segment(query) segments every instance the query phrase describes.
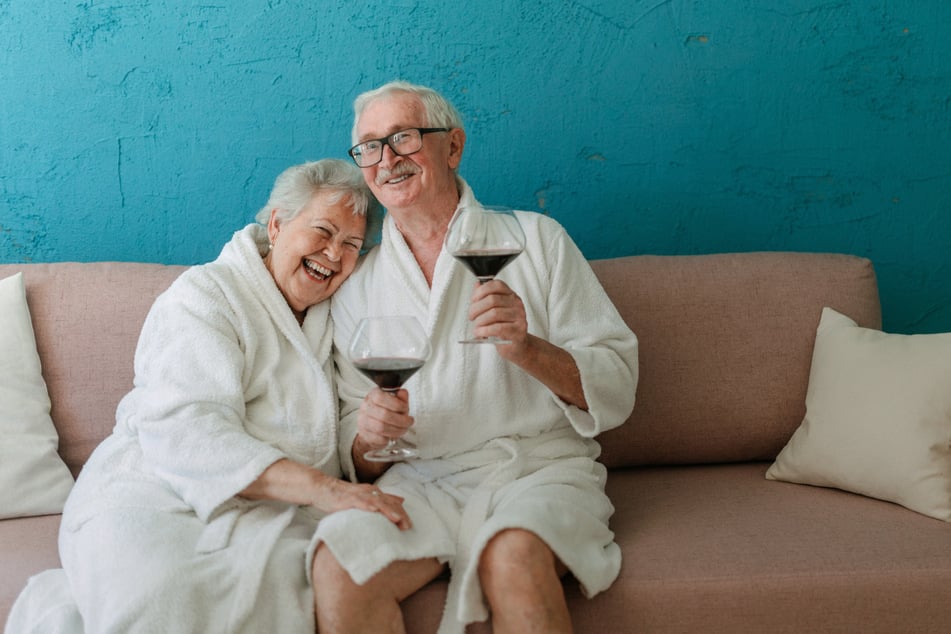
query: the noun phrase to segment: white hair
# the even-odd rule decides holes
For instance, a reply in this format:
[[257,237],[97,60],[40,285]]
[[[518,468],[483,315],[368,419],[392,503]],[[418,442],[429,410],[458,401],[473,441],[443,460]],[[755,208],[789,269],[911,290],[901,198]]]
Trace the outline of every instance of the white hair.
[[285,222],[296,217],[318,192],[331,192],[330,203],[335,204],[345,198],[354,214],[366,217],[367,222],[365,246],[377,234],[382,223],[383,210],[367,186],[360,170],[350,162],[339,159],[323,159],[293,166],[283,171],[276,179],[266,205],[259,210],[255,217],[256,221],[266,226],[273,210],[277,210],[276,217]]
[[360,94],[354,101],[354,122],[352,132],[353,143],[358,143],[357,128],[360,117],[367,105],[378,99],[402,93],[415,95],[422,103],[426,117],[426,127],[463,128],[462,118],[454,106],[444,97],[433,89],[404,81],[399,80],[390,82],[372,90]]

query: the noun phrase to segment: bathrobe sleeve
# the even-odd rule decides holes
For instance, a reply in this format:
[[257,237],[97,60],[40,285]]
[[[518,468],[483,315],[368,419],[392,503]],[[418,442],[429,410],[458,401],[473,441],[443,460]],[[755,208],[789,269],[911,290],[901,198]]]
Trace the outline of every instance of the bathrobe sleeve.
[[568,350],[578,366],[588,411],[564,403],[555,394],[551,395],[580,435],[590,438],[622,424],[633,410],[638,373],[638,342],[636,336],[627,326],[604,290],[584,256],[562,227],[548,217],[533,215],[540,222],[539,233],[545,248],[545,267],[550,275],[547,300],[547,336],[550,342]]
[[245,386],[246,367],[256,361],[249,353],[256,346],[238,336],[251,330],[240,326],[243,319],[223,290],[208,277],[186,273],[164,294],[158,298],[146,319],[135,355],[135,389],[119,406],[117,421],[137,432],[144,457],[150,468],[190,505],[206,521],[221,504],[248,486],[270,465],[285,455],[280,450],[255,438],[245,428],[246,401]]

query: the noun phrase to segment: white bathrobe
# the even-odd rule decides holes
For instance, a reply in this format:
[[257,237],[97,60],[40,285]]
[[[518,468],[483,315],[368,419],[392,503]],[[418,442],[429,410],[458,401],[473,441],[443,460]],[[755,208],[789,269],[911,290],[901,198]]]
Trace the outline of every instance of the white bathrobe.
[[[66,577],[53,571],[35,577],[19,599],[11,619],[11,633],[69,631],[77,616],[63,593],[70,593],[88,633],[247,632],[314,633],[313,598],[307,554],[319,517],[315,510],[277,502],[255,502],[235,497],[273,463],[284,456],[340,476],[337,454],[336,398],[332,381],[332,333],[328,301],[310,308],[300,327],[261,259],[268,243],[264,226],[251,225],[236,233],[215,262],[189,269],[156,301],[145,322],[136,352],[134,389],[119,403],[115,431],[91,455],[66,504],[60,534],[60,549]],[[60,598],[43,605],[44,594]]]
[[[565,403],[533,377],[499,357],[493,345],[460,345],[475,277],[444,250],[438,258],[431,289],[391,217],[385,220],[382,244],[369,254],[332,300],[341,412],[341,460],[349,477],[356,478],[349,452],[356,433],[357,408],[372,385],[342,355],[361,316],[407,314],[417,317],[430,336],[433,353],[423,368],[406,383],[415,424],[406,438],[419,449],[422,459],[396,464],[379,481],[383,489],[403,496],[415,528],[402,532],[380,516],[352,509],[323,520],[317,533],[359,584],[393,561],[435,557],[450,564],[452,577],[440,633],[462,632],[466,623],[483,620],[488,616],[476,572],[479,554],[489,539],[502,529],[521,526],[541,536],[575,575],[588,597],[608,588],[618,574],[621,557],[607,523],[614,509],[604,492],[606,470],[595,460],[601,449],[593,437],[622,423],[633,408],[637,371],[637,341],[604,292],[585,259],[558,222],[537,213],[516,212],[526,235],[527,248],[498,275],[524,300],[530,332],[568,350],[576,362],[589,408],[586,412]],[[473,202],[472,191],[460,180],[463,204]]]

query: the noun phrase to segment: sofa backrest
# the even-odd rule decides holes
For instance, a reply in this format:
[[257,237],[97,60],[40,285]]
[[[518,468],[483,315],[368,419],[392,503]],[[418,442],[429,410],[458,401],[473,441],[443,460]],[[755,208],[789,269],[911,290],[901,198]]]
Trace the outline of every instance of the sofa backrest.
[[[874,269],[868,260],[845,255],[788,253],[746,253],[693,256],[636,256],[594,261],[591,265],[623,317],[638,336],[640,345],[640,374],[635,409],[626,424],[601,436],[603,462],[609,466],[772,460],[801,422],[815,333],[822,307],[830,306],[867,327],[880,327],[881,315]],[[0,279],[22,270],[44,375],[52,402],[51,414],[60,436],[60,453],[75,476],[94,448],[112,431],[117,403],[132,386],[134,350],[144,318],[156,298],[186,267],[133,263],[0,264]]]
[[185,267],[154,264],[99,263],[12,264],[0,265],[0,280],[22,270],[42,368],[52,404],[51,415],[60,437],[59,452],[75,477],[93,450],[114,428],[117,402],[132,388],[134,351],[144,319],[156,296],[168,287]]
[[610,467],[773,460],[802,421],[815,334],[824,305],[852,317],[862,327],[881,328],[881,310],[875,273],[870,260],[847,255],[775,252],[685,256],[634,256],[591,262],[594,269],[613,302],[639,339],[640,376],[634,410],[625,425],[601,435],[602,461]]

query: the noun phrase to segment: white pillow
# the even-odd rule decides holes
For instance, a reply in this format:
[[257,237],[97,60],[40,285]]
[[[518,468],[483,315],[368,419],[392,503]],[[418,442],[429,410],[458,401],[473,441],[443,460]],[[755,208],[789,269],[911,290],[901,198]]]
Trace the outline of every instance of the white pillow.
[[0,518],[60,513],[73,484],[73,478],[57,452],[58,436],[50,416],[50,401],[43,377],[26,299],[22,272],[0,281]]
[[806,400],[806,414],[802,423],[766,473],[766,478],[836,488],[896,503],[931,517],[951,522],[951,333],[912,335],[890,334],[857,326],[853,320],[829,308],[824,308],[817,333]]

